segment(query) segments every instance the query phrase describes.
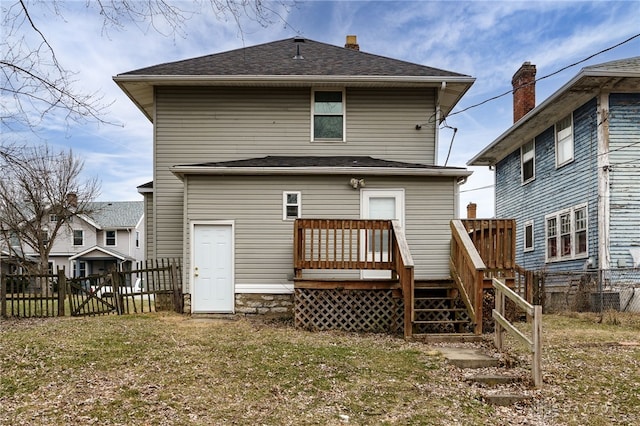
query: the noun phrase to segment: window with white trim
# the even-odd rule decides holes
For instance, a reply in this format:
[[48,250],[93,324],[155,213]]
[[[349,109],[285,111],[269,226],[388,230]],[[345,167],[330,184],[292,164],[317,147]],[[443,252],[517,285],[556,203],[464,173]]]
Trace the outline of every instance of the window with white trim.
[[83,230],[73,230],[73,245],[76,246],[83,246],[84,244],[84,234]]
[[77,278],[86,277],[87,268],[87,265],[85,261],[79,261],[77,262],[73,262],[73,277]]
[[550,214],[545,217],[546,225],[546,262],[550,262],[577,259],[587,257],[588,245],[587,237],[588,225],[587,204],[582,204],[577,206]]
[[556,123],[555,128],[556,150],[556,167],[559,167],[570,162],[574,159],[574,148],[573,131],[572,114],[570,114]]
[[293,220],[301,217],[301,192],[283,192],[283,220]]
[[523,185],[535,179],[535,142],[536,141],[532,140],[521,147],[521,181]]
[[314,90],[312,94],[312,141],[344,141],[345,125],[344,90]]
[[108,230],[106,231],[105,232],[105,245],[108,246],[116,246],[117,241],[116,240],[116,231],[114,230]]
[[524,225],[524,252],[529,252],[534,250],[534,234],[533,221],[527,221]]

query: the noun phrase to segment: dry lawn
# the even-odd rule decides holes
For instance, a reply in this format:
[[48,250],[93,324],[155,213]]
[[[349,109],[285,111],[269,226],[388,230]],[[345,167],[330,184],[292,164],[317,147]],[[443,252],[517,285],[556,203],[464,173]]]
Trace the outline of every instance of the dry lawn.
[[[640,317],[618,315],[544,316],[544,389],[536,390],[525,384],[503,390],[528,393],[533,399],[508,407],[494,407],[483,402],[483,394],[496,391],[468,383],[464,378],[477,372],[457,369],[444,362],[436,347],[384,335],[331,332],[314,333],[292,329],[288,324],[250,320],[197,320],[170,314],[149,314],[133,316],[0,321],[0,424],[23,425],[313,425],[351,424],[480,425],[484,424],[579,425],[640,424]],[[501,358],[511,374],[528,377],[528,355],[509,339],[509,353]]]

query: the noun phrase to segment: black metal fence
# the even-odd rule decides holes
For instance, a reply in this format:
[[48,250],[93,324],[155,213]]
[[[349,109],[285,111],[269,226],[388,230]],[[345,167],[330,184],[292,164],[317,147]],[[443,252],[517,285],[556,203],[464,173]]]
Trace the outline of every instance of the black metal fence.
[[179,313],[183,313],[182,276],[180,259],[160,259],[136,263],[135,269],[114,271],[104,274],[78,278],[67,278],[64,269],[60,269],[56,274],[27,275],[23,274],[1,274],[0,279],[0,317],[39,317],[125,314],[172,310]]

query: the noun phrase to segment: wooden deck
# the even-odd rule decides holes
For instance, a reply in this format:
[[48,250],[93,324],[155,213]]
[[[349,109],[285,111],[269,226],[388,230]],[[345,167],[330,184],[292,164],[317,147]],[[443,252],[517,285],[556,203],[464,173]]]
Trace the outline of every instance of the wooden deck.
[[[461,334],[466,323],[471,323],[475,334],[482,334],[482,310],[483,294],[494,276],[511,279],[515,265],[515,221],[488,219],[466,220],[452,220],[451,225],[452,232],[450,266],[452,281],[416,285],[413,260],[404,234],[397,221],[385,220],[331,219],[296,219],[294,226],[294,284],[296,296],[296,324],[320,329],[331,328],[332,324],[325,324],[321,321],[337,322],[350,321],[342,325],[348,329],[355,326],[352,322],[363,321],[366,329],[386,328],[391,330],[399,327],[408,339],[421,330],[437,330],[443,327],[451,327]],[[304,277],[305,270],[340,271],[353,271],[344,278]],[[391,271],[390,279],[362,279],[357,271]]]

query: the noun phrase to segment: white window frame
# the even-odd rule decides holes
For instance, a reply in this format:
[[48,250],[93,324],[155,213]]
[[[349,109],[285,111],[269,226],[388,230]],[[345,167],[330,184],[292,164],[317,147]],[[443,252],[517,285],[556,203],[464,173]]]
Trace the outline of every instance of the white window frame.
[[[523,242],[523,251],[525,252],[529,252],[534,251],[535,245],[534,222],[533,220],[529,220],[524,223]],[[530,228],[531,230],[531,245],[527,247],[527,229]]]
[[[578,205],[549,214],[545,216],[545,262],[547,263],[587,258],[589,251],[588,228],[588,203],[583,203]],[[577,253],[577,233],[584,232],[586,238],[585,251],[581,253]],[[584,228],[577,228],[576,219],[576,212],[584,209]],[[556,256],[549,256],[549,242],[550,238],[555,238]],[[549,219],[555,219],[556,223],[556,231],[554,235],[549,235]],[[563,251],[563,236],[571,238],[566,247],[570,248],[568,252]],[[563,230],[562,217],[568,217],[569,223],[565,223],[565,229]]]
[[[573,114],[571,113],[556,122],[554,127],[556,162],[556,168],[561,167],[573,161],[574,159],[574,131]],[[570,153],[566,158],[560,158],[560,147],[565,144],[568,145]],[[566,120],[569,120],[569,126],[559,130],[559,124]],[[560,138],[560,134],[564,129],[569,129],[569,133]]]
[[59,216],[55,214],[50,214],[49,217],[49,222],[58,222],[59,220]]
[[74,278],[82,278],[87,276],[87,262],[85,261],[74,261],[73,264],[73,274]]
[[[104,237],[104,243],[105,247],[113,247],[117,246],[117,230],[105,230]],[[108,234],[109,232],[113,232],[114,234],[114,239],[113,237],[114,243],[115,244],[108,244]]]
[[[535,139],[525,144],[520,148],[521,152],[521,182],[523,185],[535,180]],[[532,176],[525,179],[524,173],[525,169],[525,163],[530,161],[532,162]],[[525,147],[531,143],[532,149],[525,151]]]
[[[311,126],[310,138],[312,142],[326,142],[333,143],[346,141],[346,92],[344,88],[330,88],[322,88],[312,89],[311,100]],[[315,98],[317,92],[340,92],[342,99],[342,112],[341,110],[343,128],[342,131],[342,138],[315,138]],[[339,115],[338,113],[333,115]]]
[[[301,191],[283,191],[282,203],[283,221],[291,221],[296,219],[302,217],[302,210]],[[287,208],[293,206],[297,207],[297,217],[290,217],[287,213]],[[296,195],[297,203],[288,203],[288,195]]]
[[[80,246],[84,246],[84,230],[79,229],[74,229],[72,232],[72,245],[77,247]],[[76,232],[80,232],[81,234],[81,244],[76,244],[76,239],[75,234]]]

